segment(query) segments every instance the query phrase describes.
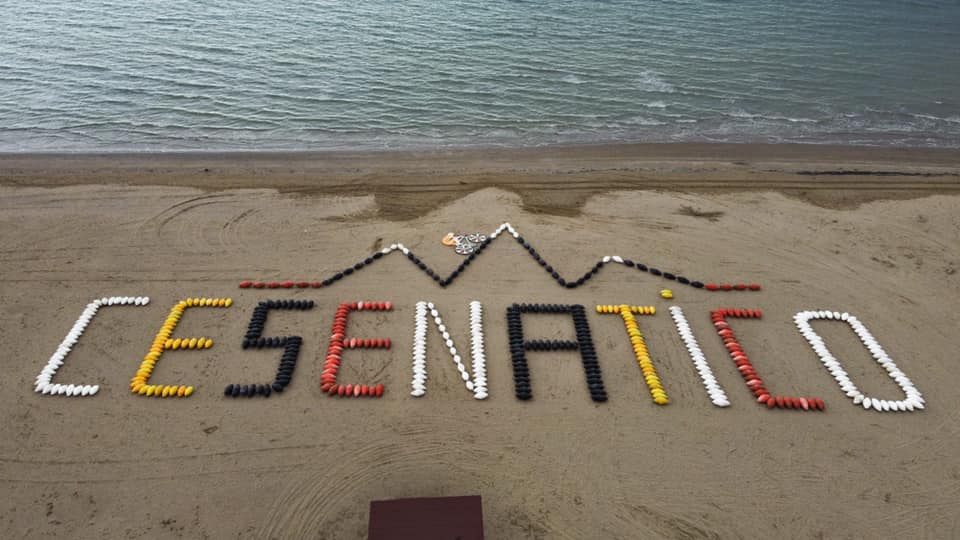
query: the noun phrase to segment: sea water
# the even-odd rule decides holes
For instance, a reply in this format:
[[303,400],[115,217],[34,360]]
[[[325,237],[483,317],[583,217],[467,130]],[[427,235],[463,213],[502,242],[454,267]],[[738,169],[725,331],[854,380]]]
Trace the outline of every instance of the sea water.
[[656,141],[790,142],[960,147],[960,1],[954,0],[541,0],[366,0],[362,1],[0,0],[0,151],[360,149]]

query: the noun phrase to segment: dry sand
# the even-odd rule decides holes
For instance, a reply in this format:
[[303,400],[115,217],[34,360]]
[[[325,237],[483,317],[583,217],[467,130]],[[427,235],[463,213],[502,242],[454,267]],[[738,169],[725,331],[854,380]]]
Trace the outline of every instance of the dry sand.
[[[960,248],[960,157],[957,152],[784,147],[653,145],[529,150],[337,155],[0,156],[0,335],[4,369],[0,479],[3,538],[363,538],[371,499],[481,494],[487,538],[960,538],[960,417],[956,405]],[[661,311],[639,321],[672,403],[660,408],[651,402],[618,317],[589,314],[610,401],[591,403],[576,352],[531,354],[534,401],[514,399],[503,312],[511,302],[654,304]],[[489,231],[509,220],[564,274],[578,275],[603,254],[619,254],[702,280],[762,282],[763,292],[713,293],[676,285],[672,303],[657,297],[667,282],[618,267],[605,269],[587,285],[571,292],[548,280],[516,243],[498,240],[453,286],[441,290],[397,254],[330,288],[315,290],[238,290],[240,279],[321,279],[383,245],[402,241],[437,269],[451,269],[460,258],[438,241],[447,230]],[[926,411],[882,415],[851,405],[791,323],[796,310],[843,309],[857,314],[927,398]],[[429,336],[429,393],[418,400],[408,395],[414,302],[436,301],[462,349],[469,341],[467,301],[484,303],[491,398],[479,403],[465,390],[434,329]],[[389,389],[381,400],[339,400],[320,395],[317,383],[335,304],[355,299],[392,300],[393,313],[353,316],[354,335],[392,337],[393,350],[350,352],[341,373],[346,379],[384,382]],[[129,395],[128,383],[172,303],[193,296],[232,296],[236,303],[228,310],[189,311],[177,334],[215,338],[212,350],[164,354],[152,380],[196,385],[197,393],[187,400],[158,400]],[[272,314],[265,334],[305,337],[298,370],[288,391],[268,399],[225,399],[220,392],[227,382],[264,382],[273,377],[278,351],[241,351],[240,341],[255,303],[267,298],[309,298],[319,302],[314,311]],[[708,310],[722,305],[760,308],[764,320],[735,322],[736,334],[775,393],[823,396],[829,409],[821,414],[767,410],[753,402],[709,323]],[[31,383],[88,301],[104,295],[149,295],[150,306],[104,309],[68,358],[56,380],[102,385],[93,399],[34,395]],[[815,323],[864,393],[900,400],[901,393],[843,324]],[[722,410],[710,404],[665,308],[682,306],[733,406]],[[528,336],[572,337],[569,319],[528,317]]]

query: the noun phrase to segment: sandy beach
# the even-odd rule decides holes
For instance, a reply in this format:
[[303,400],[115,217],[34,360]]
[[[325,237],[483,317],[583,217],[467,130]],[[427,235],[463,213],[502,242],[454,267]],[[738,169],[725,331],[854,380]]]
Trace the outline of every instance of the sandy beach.
[[[365,538],[371,499],[481,494],[487,539],[696,538],[960,538],[960,420],[956,406],[960,249],[960,152],[954,150],[796,146],[677,144],[362,153],[0,154],[0,334],[5,372],[0,409],[7,436],[0,440],[0,519],[5,538]],[[518,243],[497,240],[453,285],[442,289],[398,255],[323,289],[238,289],[241,280],[320,280],[390,244],[400,241],[444,274],[462,259],[439,241],[447,231],[489,232],[508,221],[563,274],[580,275],[603,255],[620,255],[705,281],[761,283],[761,292],[707,292],[622,268],[607,268],[584,286],[569,291],[547,278]],[[852,405],[792,323],[793,314],[810,308],[846,311],[857,315],[927,399],[924,411],[881,414]],[[504,310],[515,301],[585,305],[610,400],[591,402],[576,352],[530,353],[534,400],[515,399]],[[479,299],[485,310],[490,397],[479,402],[465,389],[435,329],[428,334],[428,394],[410,397],[414,304],[421,299],[437,303],[457,344],[469,349],[468,302]],[[388,390],[380,400],[328,398],[317,388],[335,309],[341,301],[393,301],[393,312],[350,316],[356,335],[392,338],[390,351],[352,350],[340,373],[348,379],[383,382]],[[265,334],[304,337],[296,374],[286,391],[269,399],[228,399],[222,395],[226,382],[269,380],[277,365],[278,350],[243,350],[240,343],[255,304],[265,299],[313,299],[314,310],[271,314]],[[233,307],[187,314],[176,333],[214,338],[211,350],[166,353],[153,374],[158,381],[196,386],[189,399],[152,399],[130,394],[128,384],[171,306],[183,298],[232,297]],[[771,411],[754,402],[710,321],[709,311],[721,307],[760,308],[763,319],[735,321],[736,336],[777,393],[822,397],[826,412]],[[57,381],[101,385],[99,394],[81,399],[35,395],[33,381],[88,302],[113,295],[151,297],[149,306],[106,309],[97,317],[57,374]],[[894,400],[904,396],[845,324],[817,321],[816,328],[864,393]],[[640,324],[671,404],[653,404],[619,317],[595,313],[596,304],[656,305]],[[681,306],[732,406],[713,407],[666,309]],[[530,316],[524,320],[530,337],[571,339],[570,318]],[[657,295],[669,285],[673,301]]]

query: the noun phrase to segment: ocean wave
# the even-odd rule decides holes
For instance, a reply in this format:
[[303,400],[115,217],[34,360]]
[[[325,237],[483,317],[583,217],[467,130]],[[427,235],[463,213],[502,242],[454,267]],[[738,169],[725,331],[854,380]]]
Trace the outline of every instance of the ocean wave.
[[779,121],[786,121],[792,123],[817,123],[818,120],[809,118],[797,117],[792,117],[781,115],[767,115],[755,113],[750,113],[740,110],[736,111],[724,112],[725,116],[741,119],[753,119]]
[[641,71],[637,77],[637,81],[641,90],[664,93],[674,93],[676,90],[674,86],[662,78],[662,76],[652,71]]

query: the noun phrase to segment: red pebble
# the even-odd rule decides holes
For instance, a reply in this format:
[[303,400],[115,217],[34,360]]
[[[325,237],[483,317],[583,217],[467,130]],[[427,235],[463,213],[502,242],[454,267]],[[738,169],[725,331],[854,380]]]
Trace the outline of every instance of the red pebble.
[[782,408],[785,406],[784,399],[782,396],[777,396],[774,398],[775,400],[778,408]]
[[353,395],[355,397],[359,397],[361,393],[361,384],[360,386],[359,384],[354,386],[354,390]]
[[757,402],[761,403],[765,403],[769,400],[771,396],[767,393],[762,393],[764,394],[760,394],[757,398]]
[[376,397],[380,397],[383,395],[384,389],[384,385],[381,383],[376,386],[375,393]]
[[297,282],[296,285],[299,288],[306,288],[310,287],[310,283],[305,281],[299,281],[301,282]]
[[801,409],[803,408],[801,398],[794,397],[792,400],[795,409]]
[[340,385],[333,384],[329,389],[328,392],[329,395],[339,394]]
[[330,387],[334,385],[332,383],[324,382],[325,383],[321,384],[320,389],[321,391],[325,392],[329,391]]
[[256,282],[251,285],[255,288],[261,289],[265,287],[265,283],[263,282]]
[[252,286],[254,282],[250,281],[241,281],[239,285],[240,288],[248,288]]
[[385,302],[385,310],[391,310],[393,306],[392,303],[393,302]]
[[292,281],[285,281],[280,284],[283,288],[291,288],[294,286],[294,282]]
[[718,288],[719,287],[715,284],[711,284],[706,284],[705,287],[707,290],[712,291],[716,291]]
[[350,395],[352,395],[353,391],[354,385],[350,384],[347,384],[345,390],[345,394],[349,396]]
[[347,389],[348,388],[341,385],[341,386],[338,387],[337,394],[342,397],[343,396],[346,394]]
[[808,401],[805,398],[801,397],[800,399],[799,397],[800,406],[805,410],[809,410],[810,408]]
[[817,409],[821,411],[825,410],[825,404],[823,400],[819,398],[814,398],[815,404]]
[[312,281],[314,282],[310,282],[309,284],[311,288],[321,288],[323,287],[323,283],[319,281]]
[[362,385],[360,388],[360,395],[365,397],[369,395],[369,390],[370,390],[368,385]]
[[388,338],[384,338],[384,348],[389,349],[391,346],[391,340]]
[[733,289],[733,286],[730,284],[721,284],[723,285],[719,285],[719,287],[721,290],[728,291]]
[[272,289],[280,287],[280,284],[276,282],[268,282],[266,285],[266,287]]
[[771,409],[778,406],[775,399],[771,397],[769,397],[765,402],[766,406]]
[[761,290],[761,285],[759,284],[752,284],[748,285],[748,287],[749,289],[754,291]]

